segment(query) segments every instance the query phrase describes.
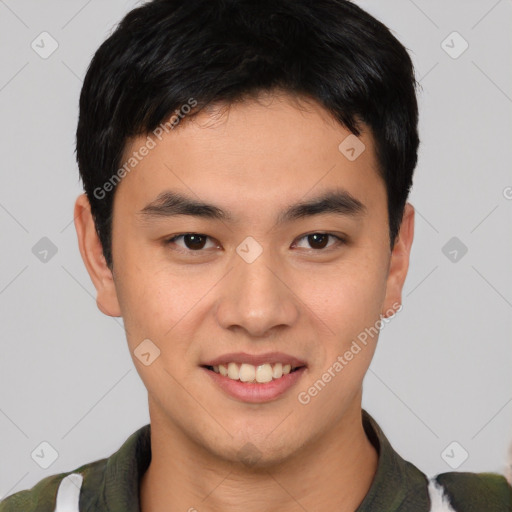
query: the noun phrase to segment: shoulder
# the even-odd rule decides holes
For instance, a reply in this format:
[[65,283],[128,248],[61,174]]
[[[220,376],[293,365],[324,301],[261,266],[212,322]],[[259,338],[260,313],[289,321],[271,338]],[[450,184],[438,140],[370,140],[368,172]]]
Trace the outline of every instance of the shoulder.
[[430,480],[429,491],[432,503],[431,511],[448,512],[480,512],[484,510],[496,512],[512,512],[512,488],[505,477],[497,473],[446,472],[435,476]]
[[52,475],[45,478],[40,481],[31,488],[17,492],[3,499],[0,503],[0,512],[53,512],[55,507],[57,491],[61,482],[67,475],[67,473]]
[[75,470],[48,476],[36,483],[32,488],[20,491],[10,495],[0,501],[0,512],[78,512],[80,493],[84,480],[95,480],[98,473],[102,472],[106,459],[102,459],[81,466]]

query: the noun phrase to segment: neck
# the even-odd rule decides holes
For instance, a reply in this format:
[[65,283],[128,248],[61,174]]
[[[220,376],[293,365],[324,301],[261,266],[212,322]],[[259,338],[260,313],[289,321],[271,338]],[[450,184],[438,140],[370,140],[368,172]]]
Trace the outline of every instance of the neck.
[[298,454],[277,465],[265,468],[237,465],[205,453],[204,447],[199,446],[181,433],[151,415],[151,462],[140,483],[140,500],[141,512],[162,512],[172,510],[182,511],[237,512],[242,509],[247,512],[271,512],[277,509],[284,511],[333,509],[342,512],[354,512],[369,490],[377,468],[378,458],[377,452],[366,436],[362,425],[360,400],[357,408],[347,412],[339,423],[306,447],[302,447]]

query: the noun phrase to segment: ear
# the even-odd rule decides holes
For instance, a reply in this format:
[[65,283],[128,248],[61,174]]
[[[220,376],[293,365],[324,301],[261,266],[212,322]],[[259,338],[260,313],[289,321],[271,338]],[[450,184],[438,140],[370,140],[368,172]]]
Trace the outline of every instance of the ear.
[[108,267],[104,256],[102,246],[96,231],[94,221],[86,194],[81,194],[76,200],[74,210],[74,221],[78,239],[79,249],[84,263],[97,292],[97,297],[96,302],[98,307],[104,314],[114,317],[120,317],[121,313],[112,272]]
[[389,316],[389,311],[397,310],[397,304],[402,304],[402,291],[409,267],[409,258],[414,235],[414,223],[415,213],[414,208],[410,203],[406,203],[398,236],[395,242],[390,259],[386,289],[386,295],[383,306],[382,314],[384,317]]

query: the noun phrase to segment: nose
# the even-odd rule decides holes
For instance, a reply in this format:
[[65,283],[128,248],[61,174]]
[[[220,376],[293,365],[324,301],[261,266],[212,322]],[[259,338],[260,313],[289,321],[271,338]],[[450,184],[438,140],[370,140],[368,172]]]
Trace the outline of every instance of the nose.
[[286,272],[270,258],[269,251],[264,251],[256,260],[249,263],[240,258],[233,268],[223,281],[223,289],[216,308],[216,316],[218,324],[225,329],[233,330],[244,330],[249,337],[268,337],[272,330],[282,329],[293,326],[299,318],[299,299],[293,292],[293,286],[288,282]]

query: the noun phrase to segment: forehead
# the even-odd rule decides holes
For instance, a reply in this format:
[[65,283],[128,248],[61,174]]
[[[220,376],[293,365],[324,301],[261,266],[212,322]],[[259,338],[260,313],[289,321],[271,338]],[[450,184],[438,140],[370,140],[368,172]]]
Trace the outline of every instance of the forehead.
[[[373,138],[370,131],[366,130],[357,138],[341,125],[317,102],[284,94],[275,94],[230,104],[214,104],[191,118],[184,117],[174,128],[157,137],[152,133],[135,138],[127,145],[121,165],[134,158],[133,154],[138,153],[137,164],[119,184],[116,193],[132,204],[142,208],[166,189],[178,189],[193,197],[207,199],[214,203],[234,201],[248,208],[252,205],[262,210],[267,206],[286,203],[293,197],[299,199],[329,188],[343,188],[363,202],[380,199],[385,189],[377,168]],[[140,158],[141,148],[151,146],[144,157]]]

